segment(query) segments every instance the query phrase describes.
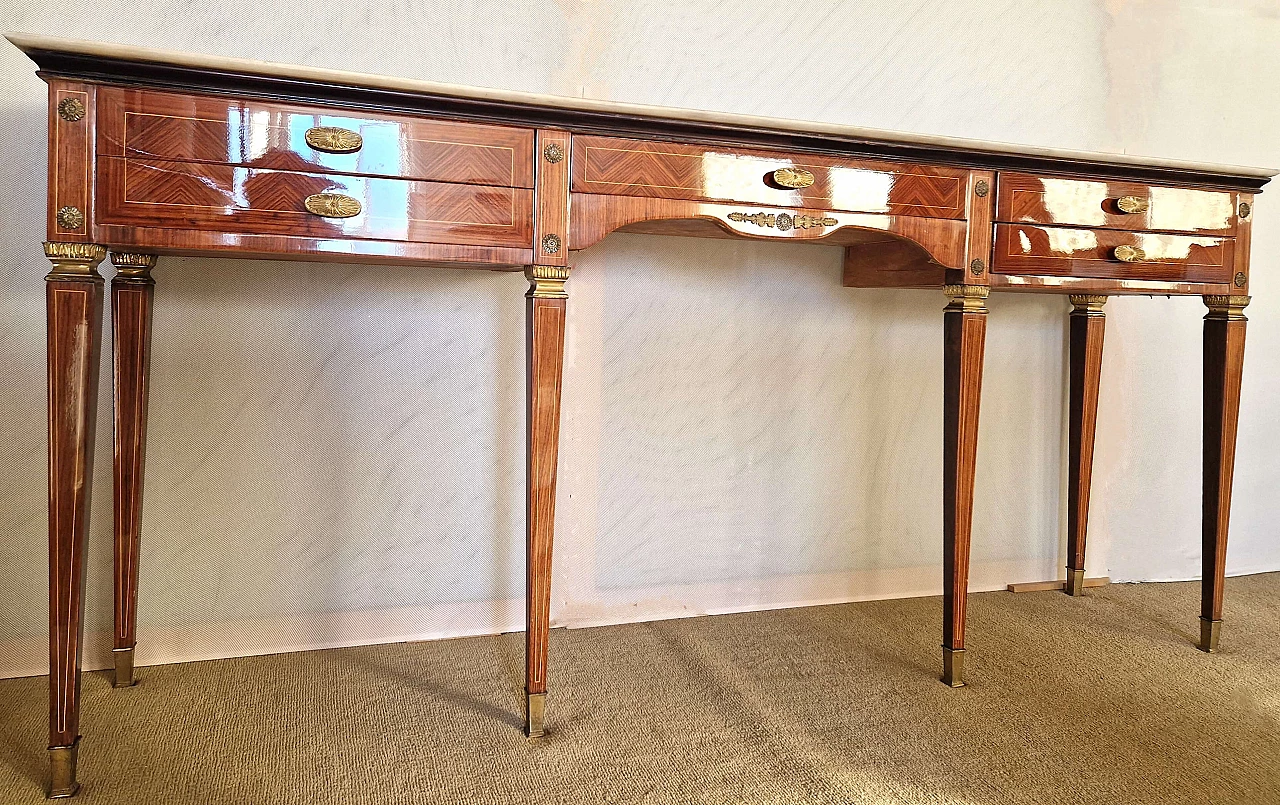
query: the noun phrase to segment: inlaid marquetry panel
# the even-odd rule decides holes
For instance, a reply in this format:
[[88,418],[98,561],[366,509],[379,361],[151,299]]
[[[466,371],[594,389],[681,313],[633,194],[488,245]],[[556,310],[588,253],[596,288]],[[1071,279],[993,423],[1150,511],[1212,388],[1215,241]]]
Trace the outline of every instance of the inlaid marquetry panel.
[[[98,162],[102,192],[98,196],[100,223],[325,238],[345,238],[528,247],[532,234],[532,190],[327,174],[283,172],[234,166],[106,157]],[[350,217],[327,217],[308,211],[306,200],[319,194],[339,195],[357,204],[360,212]]]
[[952,168],[799,154],[785,154],[734,148],[581,136],[575,137],[572,188],[575,192],[695,200],[725,200],[778,206],[961,219],[965,218],[967,171]]
[[[1229,238],[1180,236],[1164,234],[1004,224],[997,224],[992,272],[999,274],[1045,275],[1083,278],[1087,277],[1210,283],[1229,283],[1233,271],[1234,241]],[[1121,254],[1138,258],[1128,262],[1119,258]]]
[[[331,108],[276,104],[257,101],[104,87],[99,108],[98,148],[101,155],[153,157],[174,160],[230,164],[257,168],[346,173],[497,186],[532,187],[534,134],[531,129],[444,121],[398,115],[372,115]],[[307,136],[316,129],[347,132],[342,138]]]

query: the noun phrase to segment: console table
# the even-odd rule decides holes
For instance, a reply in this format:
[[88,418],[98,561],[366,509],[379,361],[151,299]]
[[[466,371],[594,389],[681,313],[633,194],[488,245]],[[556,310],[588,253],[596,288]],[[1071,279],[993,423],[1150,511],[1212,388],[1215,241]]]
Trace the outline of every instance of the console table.
[[154,266],[163,255],[208,255],[452,266],[521,271],[527,276],[527,438],[526,733],[538,737],[544,730],[552,543],[567,290],[574,254],[619,231],[842,244],[845,286],[932,289],[944,298],[944,588],[942,681],[963,685],[965,610],[987,298],[991,289],[1070,295],[1069,508],[1065,591],[1081,595],[1106,299],[1113,294],[1201,295],[1208,309],[1204,325],[1203,583],[1200,648],[1212,653],[1218,645],[1248,294],[1252,201],[1273,171],[1019,147],[829,125],[524,94],[25,35],[11,35],[48,84],[48,177],[47,258],[50,607],[50,797],[75,795],[84,573],[104,279],[96,270],[110,251],[114,406],[115,686],[132,685]]

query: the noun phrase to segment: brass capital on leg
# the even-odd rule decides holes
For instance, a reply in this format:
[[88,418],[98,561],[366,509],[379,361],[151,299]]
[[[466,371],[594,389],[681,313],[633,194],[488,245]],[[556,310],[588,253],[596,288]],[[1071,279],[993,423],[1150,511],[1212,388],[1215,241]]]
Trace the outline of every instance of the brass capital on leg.
[[987,313],[986,300],[990,292],[989,286],[967,285],[947,285],[942,289],[949,300],[945,310],[950,311],[981,313]]
[[113,648],[114,670],[113,688],[124,688],[136,685],[136,680],[134,674],[134,647]]
[[1202,616],[1200,619],[1201,633],[1199,648],[1206,653],[1218,653],[1218,648],[1222,621],[1209,619]]
[[157,263],[157,255],[150,254],[112,251],[110,256],[111,262],[115,267],[117,279],[125,279],[149,281],[151,271]]
[[69,746],[49,747],[49,752],[51,775],[51,781],[48,799],[73,797],[78,791],[80,786],[76,779],[76,771],[79,737]]
[[941,680],[950,687],[956,688],[965,686],[964,677],[964,649],[953,649],[943,646],[944,671]]
[[527,736],[531,738],[544,736],[545,712],[545,705],[546,693],[540,693],[534,694],[526,692],[526,722],[525,731]]
[[45,279],[51,281],[79,280],[102,281],[97,271],[97,267],[107,255],[106,247],[100,244],[84,243],[56,242],[49,241],[43,244],[45,255],[54,266]]
[[531,285],[525,296],[530,298],[553,299],[562,299],[567,298],[565,284],[570,274],[570,267],[533,265],[526,268],[524,273]]

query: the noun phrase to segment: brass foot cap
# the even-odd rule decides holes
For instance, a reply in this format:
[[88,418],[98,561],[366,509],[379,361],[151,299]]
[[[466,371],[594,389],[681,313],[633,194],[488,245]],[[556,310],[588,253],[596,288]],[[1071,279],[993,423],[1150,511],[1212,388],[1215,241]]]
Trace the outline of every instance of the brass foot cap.
[[113,688],[124,688],[136,685],[136,680],[134,676],[134,647],[112,649],[115,668],[113,683]]
[[1085,575],[1084,569],[1074,569],[1068,568],[1064,591],[1067,595],[1078,597],[1083,595]]
[[1208,619],[1203,617],[1200,618],[1201,628],[1201,636],[1198,648],[1207,653],[1217,653],[1218,651],[1220,634],[1222,621]]
[[526,713],[525,734],[531,738],[544,736],[545,699],[547,694],[543,693],[534,694],[526,693]]
[[79,737],[70,746],[50,747],[49,752],[51,775],[51,782],[48,798],[68,798],[76,795],[80,787],[76,779],[76,771]]
[[965,651],[961,649],[951,649],[943,646],[943,674],[940,680],[949,687],[956,688],[965,686],[964,677],[964,659]]

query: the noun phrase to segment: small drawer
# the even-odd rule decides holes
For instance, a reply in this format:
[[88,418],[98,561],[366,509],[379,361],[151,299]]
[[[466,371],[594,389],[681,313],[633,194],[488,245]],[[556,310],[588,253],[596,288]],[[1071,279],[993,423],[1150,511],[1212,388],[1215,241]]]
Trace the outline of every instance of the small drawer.
[[99,159],[98,219],[99,223],[318,238],[383,240],[529,248],[532,242],[532,190],[328,174],[274,171],[238,166],[108,157]]
[[999,173],[996,220],[1003,222],[1106,228],[1133,231],[1158,231],[1234,235],[1236,231],[1236,193],[1165,187],[1128,182],[1100,181],[1035,176],[1017,173]]
[[772,206],[957,219],[965,219],[968,172],[961,169],[809,155],[783,154],[754,150],[576,135],[573,140],[572,190],[579,193],[637,196],[686,200],[729,201]]
[[997,274],[1036,275],[1149,280],[1179,282],[1226,283],[1231,282],[1234,241],[1229,238],[1191,236],[1007,224],[997,224],[992,272]]
[[533,187],[533,130],[520,128],[449,122],[404,116],[360,113],[328,108],[287,105],[248,100],[103,87],[98,96],[98,154],[104,156],[135,157],[234,165],[264,169],[377,176],[508,187]]

